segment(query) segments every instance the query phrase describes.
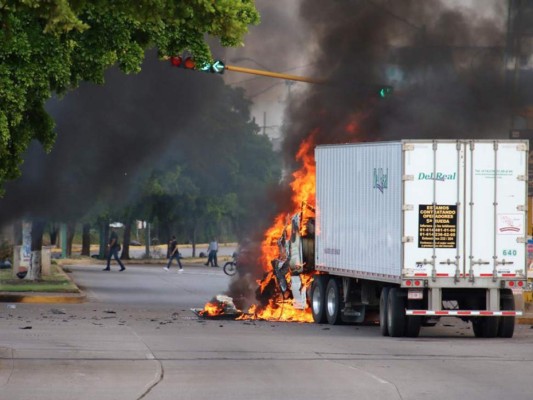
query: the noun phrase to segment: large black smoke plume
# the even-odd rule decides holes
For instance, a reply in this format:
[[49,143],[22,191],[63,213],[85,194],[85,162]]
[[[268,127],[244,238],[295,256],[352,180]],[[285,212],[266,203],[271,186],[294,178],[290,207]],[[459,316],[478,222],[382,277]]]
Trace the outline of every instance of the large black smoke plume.
[[[144,164],[160,159],[175,136],[187,134],[187,126],[210,100],[216,97],[216,91],[211,91],[209,96],[202,95],[210,89],[212,81],[199,76],[177,72],[151,54],[147,58],[141,74],[128,76],[114,68],[106,74],[106,85],[85,84],[62,99],[56,99],[47,105],[56,122],[57,140],[51,154],[45,154],[41,146],[35,142],[28,150],[22,170],[22,177],[6,185],[6,196],[0,200],[0,223],[6,223],[19,217],[35,217],[54,218],[61,221],[82,216],[98,201],[112,201],[118,205],[127,195],[126,187],[136,179],[138,169]],[[195,136],[191,134],[191,140],[197,140]]]
[[[511,96],[505,83],[504,59],[506,4],[479,1],[479,9],[450,8],[451,1],[397,0],[393,1],[345,0],[325,2],[318,0],[305,0],[301,7],[301,15],[307,22],[318,45],[312,57],[318,67],[313,74],[325,78],[328,84],[314,86],[291,104],[287,117],[285,151],[288,161],[292,160],[302,139],[318,127],[317,144],[369,140],[387,140],[409,138],[508,138]],[[372,85],[389,84],[394,87],[394,93],[389,99],[379,99]],[[497,15],[501,20],[485,15]]]

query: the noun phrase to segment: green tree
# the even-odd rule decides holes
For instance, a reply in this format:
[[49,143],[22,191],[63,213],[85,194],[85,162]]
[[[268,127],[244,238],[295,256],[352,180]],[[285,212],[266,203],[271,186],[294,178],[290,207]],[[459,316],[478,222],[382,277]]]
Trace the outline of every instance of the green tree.
[[113,1],[55,0],[0,0],[0,139],[0,195],[5,181],[19,177],[23,154],[32,140],[38,140],[48,152],[52,148],[55,138],[53,121],[44,109],[44,104],[54,93],[61,94],[77,87],[81,81],[103,83],[105,70],[116,64],[126,73],[138,72],[147,48],[156,47],[161,57],[189,51],[199,64],[213,60],[206,40],[209,36],[218,38],[223,46],[236,46],[240,45],[249,25],[259,23],[259,17],[252,0],[197,0],[193,1],[171,0],[117,0]]
[[269,205],[258,207],[258,201],[265,199],[268,188],[278,183],[281,175],[280,161],[267,137],[259,134],[260,129],[250,118],[249,103],[244,97],[242,90],[228,87],[221,81],[212,83],[212,92],[218,94],[216,100],[188,129],[188,134],[177,135],[165,163],[152,170],[146,177],[139,203],[145,217],[151,220],[157,219],[163,227],[167,240],[171,231],[190,241],[194,247],[197,242],[209,240],[213,236],[220,236],[225,226],[234,237],[240,238],[248,233],[248,228],[253,226],[257,231],[257,213],[267,211]]

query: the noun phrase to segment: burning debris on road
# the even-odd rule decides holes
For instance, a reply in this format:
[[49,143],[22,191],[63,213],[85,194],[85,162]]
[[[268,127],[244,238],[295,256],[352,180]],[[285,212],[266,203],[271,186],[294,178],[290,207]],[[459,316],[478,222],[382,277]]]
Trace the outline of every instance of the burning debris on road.
[[196,313],[200,317],[204,318],[219,319],[235,319],[239,317],[243,314],[242,311],[238,310],[233,302],[233,300],[231,297],[224,295],[216,295],[210,302],[206,304],[202,310],[196,309],[191,310]]

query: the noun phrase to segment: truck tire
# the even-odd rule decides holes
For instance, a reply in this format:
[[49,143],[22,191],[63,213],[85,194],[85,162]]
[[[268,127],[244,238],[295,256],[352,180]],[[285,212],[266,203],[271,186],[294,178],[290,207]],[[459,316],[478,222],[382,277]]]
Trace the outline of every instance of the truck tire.
[[477,317],[472,319],[472,326],[473,332],[475,337],[483,337],[483,318],[481,317]]
[[391,337],[400,337],[404,336],[406,324],[405,307],[406,303],[403,291],[399,288],[394,287],[390,289],[388,296],[387,309],[387,326],[388,332]]
[[500,319],[499,317],[486,317],[485,320],[484,328],[483,337],[488,338],[493,338],[497,337]]
[[325,307],[326,317],[329,324],[333,325],[337,325],[342,323],[342,294],[340,288],[339,282],[336,278],[331,278],[326,286]]
[[[419,335],[422,323],[422,317],[418,316],[406,316],[405,336],[410,337],[418,337]],[[407,300],[407,305],[409,309],[420,309],[422,308],[419,301]]]
[[[498,330],[498,337],[507,338],[512,338],[514,333],[515,323],[515,316],[511,317],[501,317],[500,320]],[[503,311],[515,311],[515,306],[514,295],[510,289],[502,289],[500,293],[500,309]]]
[[382,336],[389,336],[388,328],[387,315],[387,310],[388,296],[390,291],[390,287],[386,286],[382,288],[380,296],[379,313],[380,329]]
[[325,311],[325,295],[326,279],[327,275],[315,275],[311,287],[311,306],[313,318],[315,323],[322,324],[327,322]]
[[475,337],[488,338],[494,338],[498,335],[499,321],[499,317],[477,317],[472,320],[472,324]]

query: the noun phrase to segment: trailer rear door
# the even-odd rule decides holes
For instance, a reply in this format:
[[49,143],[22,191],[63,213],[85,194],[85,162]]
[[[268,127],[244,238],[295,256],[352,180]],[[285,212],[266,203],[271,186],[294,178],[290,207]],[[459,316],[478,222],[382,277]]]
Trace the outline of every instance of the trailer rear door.
[[460,282],[473,277],[524,277],[525,267],[525,230],[527,203],[527,146],[523,141],[409,141],[404,143],[404,234],[403,239],[404,263],[403,276],[408,277],[453,278],[460,287]]

